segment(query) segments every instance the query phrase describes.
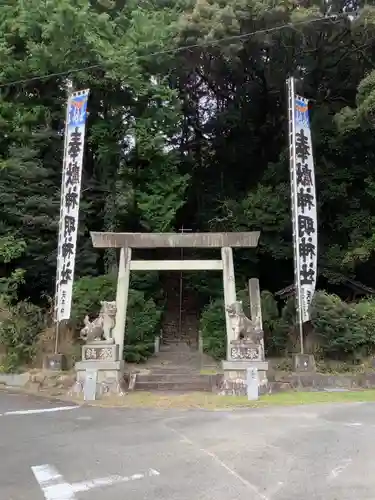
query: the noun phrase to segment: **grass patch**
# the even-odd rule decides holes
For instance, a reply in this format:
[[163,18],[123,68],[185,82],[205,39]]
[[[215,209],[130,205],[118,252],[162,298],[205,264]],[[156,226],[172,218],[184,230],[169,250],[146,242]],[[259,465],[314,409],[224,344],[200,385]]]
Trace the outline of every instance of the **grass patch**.
[[203,368],[205,369],[201,369],[200,372],[201,375],[215,375],[219,373],[219,371],[217,369],[213,368]]
[[326,403],[364,402],[375,402],[375,390],[363,390],[359,391],[337,392],[288,392],[262,396],[259,401],[266,405],[281,405],[281,406]]
[[[221,396],[209,393],[190,393],[180,394],[140,392],[129,393],[123,396],[109,396],[94,402],[89,403],[103,407],[152,408],[160,409],[179,408],[183,408],[187,409],[192,408],[217,409],[230,408],[257,408],[273,406],[287,406],[323,403],[368,402],[375,402],[375,390],[365,390],[363,391],[331,393],[325,392],[298,392],[282,393],[262,396],[259,400],[254,402],[248,401],[246,397],[226,396]],[[82,399],[74,399],[78,402],[82,402]]]

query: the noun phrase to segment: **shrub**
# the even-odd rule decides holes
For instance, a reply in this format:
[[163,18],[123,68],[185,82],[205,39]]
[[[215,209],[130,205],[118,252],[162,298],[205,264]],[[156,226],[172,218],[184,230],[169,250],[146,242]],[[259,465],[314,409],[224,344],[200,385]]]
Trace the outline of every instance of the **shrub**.
[[9,372],[16,372],[23,366],[30,362],[35,355],[36,345],[38,338],[38,334],[42,331],[45,326],[45,319],[41,309],[37,306],[28,302],[22,301],[13,306],[5,303],[1,303],[0,343],[4,346],[6,353],[3,363],[3,370]]
[[145,300],[144,293],[136,290],[130,290],[129,293],[127,318],[125,339],[124,356],[125,360],[129,362],[141,362],[146,360],[154,351],[154,337],[160,333],[162,310],[156,306],[155,302],[151,299]]
[[216,299],[205,307],[200,318],[200,330],[203,341],[203,347],[204,351],[214,358],[220,360],[226,358],[226,329],[224,309],[224,301],[221,299]]
[[[128,299],[124,354],[126,362],[139,362],[144,361],[153,353],[154,337],[159,334],[162,310],[151,298],[147,299],[144,291],[130,289]],[[116,294],[117,278],[113,275],[104,275],[95,277],[85,277],[77,280],[74,286],[72,316],[75,320],[77,324],[81,323],[86,314],[92,317],[96,316],[100,309],[100,301],[114,301]],[[141,280],[143,284],[145,280]]]
[[366,355],[372,355],[375,350],[375,300],[371,299],[366,299],[359,302],[353,306],[356,313],[359,316],[361,325],[366,337]]
[[162,311],[157,307],[152,299],[145,300],[144,293],[136,290],[129,290],[128,309],[126,329],[126,344],[133,344],[154,341],[155,336],[160,333],[160,324]]
[[[97,314],[100,308],[100,301],[114,301],[116,297],[117,281],[117,276],[113,274],[108,274],[93,277],[89,276],[83,277],[75,281],[73,291],[72,318],[77,322],[82,322],[86,314],[90,316]],[[149,277],[147,273],[134,273],[134,278],[131,274],[130,285],[130,295],[133,290],[142,292],[144,299],[148,299],[151,295],[153,296],[158,295],[154,290],[157,285],[157,281],[158,275],[151,272]],[[159,299],[161,293],[159,288]]]
[[279,313],[277,303],[273,296],[274,295],[270,292],[266,290],[261,292],[261,303],[263,323],[272,329],[276,320],[277,321],[279,317]]
[[[226,328],[224,306],[224,299],[216,299],[206,306],[202,313],[200,321],[200,330],[203,340],[203,347],[205,352],[217,360],[225,359],[226,355]],[[270,326],[274,324],[277,314],[277,305],[270,298],[270,292],[262,292],[261,296],[262,302],[263,322]],[[237,295],[237,300],[241,300],[243,304],[243,311],[249,318],[250,314],[249,298],[247,290],[240,290]]]
[[296,324],[296,312],[295,297],[293,296],[288,298],[282,310],[281,314],[281,318],[283,322],[291,326]]
[[359,356],[368,342],[367,333],[360,315],[356,309],[356,305],[347,304],[341,300],[338,296],[328,294],[324,292],[317,292],[314,296],[311,308],[311,321],[318,339],[323,355],[328,357],[332,357],[336,359]]
[[[364,300],[356,304],[349,304],[342,301],[338,296],[328,294],[324,292],[316,292],[311,308],[311,321],[322,357],[340,360],[349,359],[356,360],[375,352],[375,300]],[[291,329],[295,323],[295,303],[293,297],[288,300],[279,316],[276,302],[270,292],[265,291],[261,293],[263,322],[265,333],[265,346],[267,355],[276,355],[285,354],[290,338]],[[226,354],[226,338],[224,308],[224,303],[222,299],[218,299],[205,306],[200,321],[200,329],[203,339],[204,351],[217,359],[224,359]],[[246,290],[238,293],[238,300],[243,300],[245,314],[249,314],[248,296]]]
[[159,273],[156,271],[151,271],[143,272],[138,271],[130,273],[130,288],[136,290],[144,292],[146,299],[151,297],[156,300],[160,300],[163,296],[163,291],[160,285],[159,278]]
[[261,296],[262,311],[264,334],[265,350],[267,356],[285,354],[287,347],[290,326],[289,325],[285,313],[287,306],[284,306],[282,317],[280,317],[277,303],[271,292],[267,291],[262,291]]
[[100,301],[112,301],[116,298],[117,276],[110,274],[95,277],[89,276],[83,277],[75,281],[73,290],[72,311],[72,318],[77,324],[81,324],[86,315],[92,316],[98,314],[100,307]]
[[129,363],[141,363],[146,361],[154,352],[154,342],[150,343],[140,343],[133,345],[126,345],[124,348],[124,359]]

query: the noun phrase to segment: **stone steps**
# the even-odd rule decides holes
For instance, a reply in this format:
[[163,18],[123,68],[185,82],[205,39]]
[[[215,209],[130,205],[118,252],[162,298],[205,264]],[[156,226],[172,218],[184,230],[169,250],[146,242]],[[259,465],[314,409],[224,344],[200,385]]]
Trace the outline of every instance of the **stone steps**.
[[[164,338],[163,336],[161,347],[162,351],[164,346],[169,346],[173,345],[184,348],[184,344],[185,344],[187,348],[193,341],[190,337],[183,337],[179,338],[175,337],[170,337]],[[197,343],[197,341],[194,342]]]
[[136,382],[136,391],[143,391],[152,392],[156,391],[169,392],[179,392],[183,393],[188,392],[212,392],[212,388],[207,386],[207,384],[195,383],[187,382],[183,383],[163,382]]
[[148,374],[138,374],[137,379],[138,381],[147,382],[174,382],[178,383],[187,382],[212,382],[212,378],[217,376],[206,375],[202,375],[198,373],[190,373],[192,374],[177,372],[173,372],[167,373],[165,372],[161,373],[153,372]]
[[171,344],[166,346],[162,346],[161,351],[155,355],[147,362],[146,369],[157,372],[174,370],[176,372],[181,371],[191,373],[200,373],[201,369],[217,370],[219,367],[218,363],[205,354],[202,354],[192,348],[185,343],[181,343],[177,344]]
[[198,342],[199,344],[198,338],[192,337],[185,337],[177,338],[179,337],[167,336],[169,337],[164,337],[161,339],[160,346],[161,351],[163,347],[166,346],[174,345],[178,346],[182,344],[186,344],[189,348],[194,348],[192,349],[197,350]]
[[207,375],[180,373],[156,373],[154,372],[150,374],[138,374],[136,379],[135,390],[152,391],[173,391],[188,392],[194,391],[213,392],[217,387],[219,382],[217,375]]
[[199,369],[200,368],[196,366],[182,365],[177,367],[173,365],[169,366],[167,364],[160,366],[150,366],[150,373],[154,373],[160,375],[179,374],[181,373],[186,374],[196,374],[200,375]]
[[[162,345],[166,345],[175,344],[176,341],[184,342],[190,346],[197,349],[198,345],[199,311],[194,294],[187,290],[186,291],[183,280],[183,288],[182,303],[180,304],[180,272],[174,272],[167,275],[163,284],[166,296],[166,306],[162,321],[162,328],[163,332]],[[180,329],[180,305],[181,307],[181,332]]]
[[[183,328],[180,336],[178,330],[178,315],[179,311],[174,308],[173,295],[169,294],[167,312],[163,322],[163,335],[160,345],[160,351],[150,358],[141,370],[134,369],[135,381],[134,390],[141,391],[177,392],[181,393],[195,391],[209,392],[216,391],[220,385],[221,375],[211,374],[211,369],[217,370],[214,360],[198,352],[198,319],[196,314],[189,313],[184,316],[182,323]],[[201,369],[210,369],[205,375],[201,374]]]
[[195,329],[191,329],[191,331],[187,331],[186,326],[184,332],[180,335],[177,334],[178,329],[176,328],[171,332],[166,333],[164,330],[162,340],[162,345],[167,345],[173,343],[185,343],[189,345],[198,343],[198,335]]

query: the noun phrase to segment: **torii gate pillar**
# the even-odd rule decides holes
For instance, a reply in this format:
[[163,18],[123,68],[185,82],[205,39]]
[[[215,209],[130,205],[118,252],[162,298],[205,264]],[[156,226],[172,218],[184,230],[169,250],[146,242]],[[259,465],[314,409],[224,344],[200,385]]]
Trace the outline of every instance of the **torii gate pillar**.
[[121,248],[120,253],[120,258],[118,270],[118,277],[116,295],[116,321],[113,333],[114,342],[119,346],[120,359],[123,359],[124,341],[128,299],[130,276],[131,248]]

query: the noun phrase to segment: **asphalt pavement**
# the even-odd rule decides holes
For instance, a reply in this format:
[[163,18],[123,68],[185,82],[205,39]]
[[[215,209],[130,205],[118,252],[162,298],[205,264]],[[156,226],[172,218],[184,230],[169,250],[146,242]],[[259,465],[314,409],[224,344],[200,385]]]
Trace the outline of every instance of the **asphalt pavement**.
[[375,404],[369,403],[322,405],[260,409],[240,409],[231,411],[115,409],[71,405],[16,393],[0,391],[0,500],[228,500],[359,500],[373,499],[375,490]]

